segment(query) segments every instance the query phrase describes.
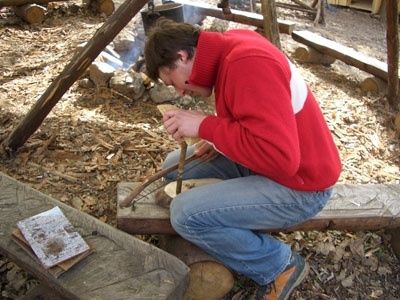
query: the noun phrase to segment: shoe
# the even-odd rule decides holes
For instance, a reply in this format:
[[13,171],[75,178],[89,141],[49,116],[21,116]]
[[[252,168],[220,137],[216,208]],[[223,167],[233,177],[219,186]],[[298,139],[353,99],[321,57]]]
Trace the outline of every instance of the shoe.
[[256,300],[287,300],[295,287],[299,285],[308,273],[309,268],[308,264],[301,256],[296,253],[292,252],[292,256],[288,265],[282,273],[272,282],[266,285],[259,286],[256,292]]

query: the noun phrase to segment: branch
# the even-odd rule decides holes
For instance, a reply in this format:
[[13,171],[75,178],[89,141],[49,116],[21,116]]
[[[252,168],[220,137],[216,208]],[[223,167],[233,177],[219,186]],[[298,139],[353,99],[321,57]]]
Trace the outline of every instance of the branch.
[[[149,177],[140,185],[132,190],[130,194],[124,199],[119,203],[120,208],[124,208],[129,206],[135,203],[135,198],[149,185],[155,181],[161,178],[167,174],[178,169],[178,164],[176,164],[168,168],[162,170]],[[197,155],[193,155],[185,159],[185,164],[186,164],[197,159]]]

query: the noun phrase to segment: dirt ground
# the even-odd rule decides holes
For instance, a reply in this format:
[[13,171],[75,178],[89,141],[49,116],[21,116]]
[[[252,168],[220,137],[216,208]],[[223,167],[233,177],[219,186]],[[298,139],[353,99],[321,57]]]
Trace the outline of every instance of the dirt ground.
[[[5,173],[65,203],[114,226],[116,222],[116,184],[122,181],[139,181],[158,170],[166,153],[178,146],[165,134],[154,104],[147,95],[135,101],[105,88],[84,88],[75,83],[62,98],[38,129],[12,158],[0,157],[0,171]],[[338,61],[328,67],[296,63],[318,100],[340,151],[343,166],[340,183],[399,183],[400,150],[399,135],[394,123],[395,115],[382,94],[364,94],[359,87],[360,82],[371,75]],[[104,21],[106,17],[95,15],[85,9],[80,2],[55,2],[50,5],[45,22],[39,26],[28,25],[15,18],[10,10],[5,8],[0,11],[0,143],[5,139],[71,59],[78,45],[89,40]],[[389,235],[383,232],[313,232],[280,233],[279,238],[289,243],[307,258],[311,266],[310,275],[293,294],[291,299],[400,299],[400,266],[389,245]],[[326,25],[313,26],[313,21],[304,13],[278,9],[278,17],[296,22],[296,29],[307,29],[386,62],[386,24],[378,18],[358,10],[328,6],[326,10]],[[0,285],[3,299],[15,299],[36,284],[35,280],[5,258],[0,256]],[[225,299],[248,299],[253,284],[238,276],[237,284]],[[282,48],[290,58],[297,45],[289,35],[281,35]],[[204,23],[218,29],[238,26],[209,18]],[[125,30],[135,31],[140,22],[131,22]],[[194,102],[185,102],[183,106],[196,107]],[[246,3],[240,2],[237,7],[246,10]]]

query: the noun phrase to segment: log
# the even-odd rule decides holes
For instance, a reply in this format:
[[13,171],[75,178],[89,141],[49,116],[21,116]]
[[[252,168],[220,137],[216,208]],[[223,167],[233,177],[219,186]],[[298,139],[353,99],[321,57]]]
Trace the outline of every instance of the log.
[[36,4],[29,4],[21,6],[15,7],[14,6],[14,11],[16,15],[20,17],[25,21],[30,24],[39,24],[43,22],[45,16],[46,10],[47,12],[46,8]]
[[65,1],[70,1],[68,0],[0,0],[0,8],[6,6],[22,6],[28,4],[47,4],[51,2],[55,2],[60,1],[58,2]]
[[115,6],[113,0],[91,0],[90,5],[93,9],[96,12],[102,14],[100,13],[104,13],[107,16],[109,16],[114,12],[115,8]]
[[314,17],[316,16],[317,12],[318,11],[312,8],[307,8],[301,7],[297,5],[288,3],[276,3],[276,7],[288,9],[294,10],[307,13]]
[[388,69],[387,64],[378,60],[374,58],[369,57],[351,48],[347,47],[335,42],[325,38],[319,35],[306,30],[302,31],[292,31],[292,38],[296,41],[311,47],[322,53],[329,55],[338,59],[350,65],[358,68],[364,71],[374,75],[386,81],[388,78]]
[[375,94],[384,93],[386,94],[387,88],[387,82],[386,82],[379,78],[374,76],[370,77],[368,77],[361,82],[360,85],[361,90],[365,93],[371,93]]
[[398,29],[399,25],[398,12],[398,0],[386,0],[387,22],[387,50],[388,72],[388,93],[387,95],[389,104],[395,109],[400,109],[399,88],[399,80],[398,76],[399,66],[399,42]]
[[95,34],[83,49],[76,54],[58,77],[53,80],[51,84],[40,98],[33,106],[24,118],[3,142],[2,145],[8,153],[14,152],[25,143],[25,142],[39,127],[43,121],[64,94],[80,76],[84,73],[91,63],[101,52],[143,7],[147,2],[147,0],[126,0],[113,15],[108,18],[101,28],[97,30]]
[[337,60],[333,57],[322,53],[312,48],[305,46],[300,46],[295,49],[293,56],[297,61],[306,63],[321,64],[325,66],[329,66]]
[[[263,16],[260,14],[254,13],[231,9],[231,14],[223,14],[222,10],[208,4],[201,2],[192,1],[188,0],[177,0],[173,2],[184,4],[184,8],[191,10],[196,14],[201,15],[209,16],[225,20],[239,23],[258,27],[259,28],[263,28]],[[287,34],[291,34],[294,29],[294,22],[277,19],[277,23],[278,21],[279,32]]]
[[[69,299],[181,299],[187,286],[189,270],[185,264],[175,257],[155,247],[98,220],[87,214],[81,212],[35,190],[0,172],[0,252],[7,256],[22,268],[31,273],[49,289],[55,293]],[[59,207],[89,245],[94,248],[94,252],[58,278],[56,278],[43,268],[41,264],[18,245],[12,241],[11,234],[18,221],[55,207]],[[50,299],[58,299],[63,298],[59,296]]]
[[263,24],[264,34],[270,42],[271,41],[277,48],[281,49],[278,26],[277,21],[275,4],[275,0],[261,0],[262,8],[263,20]]
[[112,78],[114,74],[115,68],[106,63],[98,61],[99,62],[94,62],[90,65],[89,70],[89,77],[92,82],[94,82],[96,87],[107,87],[111,78]]
[[[355,185],[343,184],[335,186],[333,197],[328,202],[324,209],[317,215],[311,219],[299,225],[288,228],[278,228],[261,231],[272,232],[302,230],[373,230],[389,228],[400,228],[400,205],[398,200],[400,197],[400,185],[396,184],[375,184]],[[169,221],[169,210],[159,206],[155,203],[155,187],[151,185],[142,192],[147,196],[136,202],[134,211],[130,208],[117,208],[117,227],[120,229],[132,234],[176,234]],[[117,193],[118,203],[138,184],[125,182],[118,184]]]
[[301,7],[305,9],[312,10],[316,11],[314,10],[316,9],[300,0],[291,0],[295,3]]
[[227,268],[195,245],[178,236],[159,236],[160,248],[175,256],[184,262],[190,268],[189,275],[189,284],[185,293],[184,299],[202,300],[204,299],[217,300],[221,299],[233,288],[234,282],[234,278],[232,272]]
[[205,299],[214,300],[218,300],[223,299],[225,295],[234,287],[234,279],[232,273],[225,267],[221,264],[211,261],[206,261],[193,264],[190,266],[189,279],[189,284],[185,295],[185,299],[201,300]]

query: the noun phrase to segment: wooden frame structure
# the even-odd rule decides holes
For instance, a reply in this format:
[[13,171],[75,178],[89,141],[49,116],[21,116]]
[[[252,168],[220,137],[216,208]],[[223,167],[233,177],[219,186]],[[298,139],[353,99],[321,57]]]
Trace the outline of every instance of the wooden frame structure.
[[[16,152],[40,126],[46,117],[64,94],[72,85],[85,71],[93,61],[102,51],[129,22],[144,6],[149,1],[145,0],[126,0],[106,21],[85,46],[79,51],[75,55],[61,73],[52,83],[38,100],[32,107],[25,117],[2,143],[0,149],[0,153],[5,152],[9,154]],[[220,16],[225,19],[240,22],[240,19],[237,19],[234,14],[226,15],[219,11]],[[247,16],[247,20],[252,19]],[[258,21],[262,22],[262,18]]]
[[[126,0],[106,21],[90,40],[72,59],[57,78],[56,78],[30,110],[24,118],[3,142],[0,148],[0,152],[12,153],[22,146],[26,141],[40,126],[45,118],[65,93],[72,85],[84,72],[92,62],[101,52],[127,24],[144,6],[148,0]],[[388,95],[389,103],[397,109],[399,108],[398,73],[398,34],[397,30],[398,20],[398,15],[389,13],[387,17],[387,23],[388,63],[389,67],[388,74],[389,90]],[[245,23],[240,15],[234,14],[225,15],[221,10],[215,9],[217,15],[227,20]],[[393,10],[397,11],[397,0],[387,0],[386,5],[389,12]],[[268,24],[262,21],[266,19],[260,16],[255,24],[262,22],[265,31]],[[244,19],[248,21],[254,21],[254,18],[247,16]],[[269,1],[264,5],[269,5],[273,1]]]

